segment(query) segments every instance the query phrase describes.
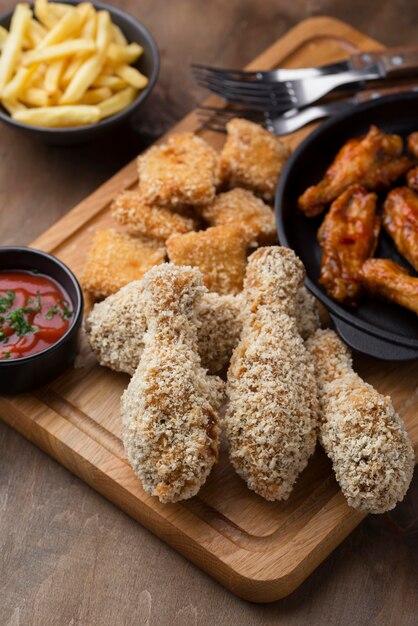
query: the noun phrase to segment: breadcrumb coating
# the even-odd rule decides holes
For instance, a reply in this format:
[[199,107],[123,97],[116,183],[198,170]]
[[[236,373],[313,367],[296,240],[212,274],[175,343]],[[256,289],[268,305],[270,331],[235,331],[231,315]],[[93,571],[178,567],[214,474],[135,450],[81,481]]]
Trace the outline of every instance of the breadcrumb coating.
[[277,233],[275,223],[275,217],[272,209],[250,191],[239,188],[217,195],[211,204],[202,207],[201,212],[204,219],[212,226],[216,226],[234,223],[246,228],[250,234],[252,246],[274,244],[277,240]]
[[[86,319],[85,327],[90,345],[100,364],[115,370],[133,375],[138,365],[144,346],[144,336],[147,326],[144,310],[145,304],[142,281],[133,281],[115,294],[96,304]],[[241,300],[239,296],[223,295],[208,292],[204,287],[201,297],[196,299],[196,323],[198,334],[198,349],[203,366],[213,373],[217,373],[227,366],[233,351],[238,342],[242,326],[240,318]]]
[[411,481],[415,462],[414,452],[404,424],[392,405],[391,399],[380,394],[353,371],[351,355],[347,347],[332,330],[318,330],[307,342],[307,347],[315,362],[322,416],[319,435],[321,443],[332,462],[336,478],[349,505],[359,511],[369,513],[383,513],[392,509],[403,499]]
[[249,189],[269,202],[273,200],[276,186],[281,172],[286,161],[290,155],[290,148],[277,137],[257,124],[241,118],[234,118],[226,125],[227,133],[227,139],[221,154],[221,181],[229,187],[243,187]]
[[142,155],[138,157],[139,189],[142,197],[147,204],[171,208],[183,205],[198,206],[209,203],[213,200],[219,180],[219,157],[217,152],[205,141],[192,133],[184,133],[171,136],[166,143],[152,147]]
[[304,340],[311,336],[320,326],[320,319],[318,306],[315,298],[304,285],[299,290],[296,299],[296,309],[295,313],[296,321],[299,333]]
[[164,242],[173,234],[178,233],[185,233],[193,230],[197,227],[197,223],[193,218],[182,215],[160,207],[147,205],[143,200],[138,190],[131,191],[124,191],[117,196],[112,203],[111,208],[112,217],[119,223],[127,227],[128,232],[132,235],[137,236],[144,236],[158,239]]
[[237,294],[242,290],[245,271],[247,261],[246,254],[251,238],[247,231],[234,224],[227,224],[221,226],[211,227],[204,231],[192,232],[180,235],[174,235],[168,239],[166,244],[169,258],[171,262],[177,265],[187,265],[199,268],[203,276],[204,283],[209,290],[222,294]]
[[282,500],[288,497],[299,474],[305,467],[316,446],[318,411],[317,390],[313,366],[297,327],[295,317],[297,296],[303,283],[304,273],[302,264],[291,250],[277,247],[259,249],[249,257],[244,291],[245,305],[241,338],[233,354],[228,374],[227,391],[229,402],[226,413],[225,424],[230,447],[230,458],[238,474],[246,481],[249,488],[268,500]]
[[147,493],[158,497],[161,502],[175,502],[194,496],[204,483],[218,457],[219,417],[217,411],[224,400],[224,384],[218,377],[209,377],[201,366],[197,348],[197,334],[194,305],[196,298],[202,294],[202,282],[200,274],[196,269],[165,264],[149,272],[143,282],[144,309],[147,325],[147,332],[144,337],[144,347],[138,367],[122,399],[123,440],[127,456]]
[[110,229],[95,232],[93,243],[86,262],[81,280],[83,288],[87,291],[96,299],[102,299],[116,292],[125,285],[134,280],[141,279],[150,268],[165,261],[166,250],[161,243],[151,239],[141,238],[133,238],[126,234]]

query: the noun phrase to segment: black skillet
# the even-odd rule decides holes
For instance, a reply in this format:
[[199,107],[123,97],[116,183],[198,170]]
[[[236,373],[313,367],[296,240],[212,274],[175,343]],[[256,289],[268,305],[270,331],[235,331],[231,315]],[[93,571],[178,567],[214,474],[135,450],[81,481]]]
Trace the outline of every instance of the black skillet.
[[[356,310],[351,310],[330,299],[318,282],[320,269],[321,251],[317,241],[317,232],[324,215],[314,218],[306,218],[297,210],[297,199],[307,187],[319,181],[343,144],[352,137],[364,135],[372,123],[387,132],[400,134],[405,140],[409,133],[418,130],[418,93],[409,93],[389,96],[357,106],[354,110],[334,118],[323,124],[304,140],[290,158],[282,174],[276,194],[276,212],[280,243],[295,250],[305,265],[307,273],[306,285],[328,310],[336,330],[349,346],[363,353],[385,360],[406,360],[418,358],[418,317],[413,313],[397,305],[366,296]],[[375,256],[389,258],[412,271],[411,267],[397,251],[390,237],[382,230]],[[402,180],[394,186],[405,184]]]

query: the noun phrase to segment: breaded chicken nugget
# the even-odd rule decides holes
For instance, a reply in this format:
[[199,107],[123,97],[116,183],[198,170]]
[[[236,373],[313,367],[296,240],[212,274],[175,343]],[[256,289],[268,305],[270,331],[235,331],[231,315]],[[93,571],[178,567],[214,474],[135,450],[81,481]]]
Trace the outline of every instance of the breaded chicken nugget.
[[143,200],[140,194],[137,190],[125,191],[117,196],[114,200],[111,206],[112,217],[119,223],[127,227],[128,232],[132,235],[154,238],[164,241],[173,234],[178,233],[185,233],[194,230],[197,225],[196,221],[189,217],[175,213],[166,209],[148,205]]
[[227,380],[227,393],[229,400],[225,421],[226,431],[229,441],[231,460],[237,472],[247,483],[248,487],[269,500],[282,500],[288,497],[299,474],[303,470],[315,448],[318,411],[317,390],[313,366],[297,328],[295,317],[298,293],[303,284],[304,272],[302,263],[289,248],[272,247],[259,249],[249,257],[244,289],[245,307],[243,314],[243,328],[239,344],[233,354]]
[[94,298],[99,299],[106,297],[116,292],[122,287],[132,281],[142,278],[151,267],[163,263],[165,259],[165,248],[159,243],[154,240],[140,239],[135,239],[126,234],[110,230],[96,231],[91,249],[88,256],[81,281],[83,286]]
[[390,398],[382,396],[373,387],[362,380],[352,369],[352,360],[348,349],[332,330],[318,330],[307,342],[307,347],[314,360],[322,411],[319,434],[321,443],[332,462],[336,478],[349,505],[361,512],[382,513],[392,509],[404,496],[411,481],[414,467],[414,452],[403,422],[395,411]]
[[123,440],[127,456],[147,493],[158,497],[161,502],[175,502],[194,496],[204,483],[218,457],[219,417],[217,411],[224,399],[224,384],[218,377],[208,377],[201,366],[197,348],[197,332],[194,305],[202,290],[202,283],[199,271],[189,267],[178,267],[167,264],[150,271],[144,281],[145,314],[148,331],[144,337],[144,349],[137,369],[122,399]]
[[252,192],[237,188],[230,191],[217,195],[211,204],[202,207],[201,213],[205,220],[212,226],[217,226],[225,224],[237,223],[241,226],[246,228],[252,237],[251,245],[269,245],[277,241],[277,236],[274,213],[271,208],[258,198]]
[[188,265],[198,267],[202,273],[204,282],[209,290],[222,294],[236,294],[242,290],[246,264],[246,253],[251,237],[247,231],[234,224],[222,225],[224,226],[211,227],[204,231],[192,232],[181,235],[174,235],[169,238],[166,243],[170,261],[177,265]]
[[276,186],[281,172],[286,161],[290,155],[290,148],[277,137],[257,124],[244,119],[234,118],[226,125],[227,133],[227,139],[221,154],[221,181],[229,187],[243,187],[249,189],[269,202],[273,200]]
[[197,206],[211,202],[215,195],[216,187],[219,182],[219,158],[217,152],[202,139],[192,133],[184,133],[171,136],[166,143],[152,147],[138,158],[139,188],[142,197],[147,204],[173,208],[183,205]]
[[[85,326],[90,345],[100,364],[115,370],[133,374],[138,366],[144,345],[144,337],[147,327],[144,309],[143,281],[133,281],[115,294],[96,304],[86,319]],[[228,364],[233,350],[237,344],[242,327],[240,318],[241,302],[240,296],[224,295],[209,292],[204,287],[201,297],[196,299],[196,323],[198,334],[198,349],[203,366],[213,373],[219,372]]]

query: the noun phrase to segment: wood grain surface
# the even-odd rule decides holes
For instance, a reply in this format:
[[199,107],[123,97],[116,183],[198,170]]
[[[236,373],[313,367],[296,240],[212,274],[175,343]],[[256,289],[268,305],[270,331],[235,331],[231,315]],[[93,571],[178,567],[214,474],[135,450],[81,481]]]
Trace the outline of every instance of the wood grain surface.
[[[1,536],[5,538],[2,557],[0,617],[5,624],[129,624],[274,623],[354,623],[415,624],[417,574],[416,561],[416,486],[407,500],[391,515],[367,520],[334,555],[291,597],[264,610],[237,600],[172,552],[98,497],[11,432],[2,429],[1,494]],[[31,233],[36,234],[34,223],[42,217],[41,212],[19,202],[19,193],[30,193],[27,187],[12,184],[11,169],[1,189],[11,204],[13,197],[22,214],[33,220]],[[18,211],[4,211],[4,201],[1,215],[2,235],[6,233],[8,223],[12,225]],[[53,190],[65,200],[66,195],[53,178],[45,186],[43,202]],[[7,155],[19,142],[4,144],[2,135],[1,148]],[[74,180],[69,175],[65,191],[74,194]],[[20,243],[26,240],[15,231],[13,240]],[[53,156],[57,149],[47,148],[48,153]],[[227,11],[237,10],[232,2]],[[213,3],[213,10],[220,10],[218,3]],[[193,4],[178,2],[179,7]]]

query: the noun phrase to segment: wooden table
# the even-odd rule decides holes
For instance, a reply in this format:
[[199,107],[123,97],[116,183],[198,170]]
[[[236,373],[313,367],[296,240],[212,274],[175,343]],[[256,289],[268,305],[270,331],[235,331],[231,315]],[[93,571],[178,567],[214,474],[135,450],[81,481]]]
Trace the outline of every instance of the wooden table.
[[[0,422],[0,625],[129,625],[296,624],[394,624],[402,626],[416,623],[418,608],[418,533],[418,476],[414,482],[406,500],[390,515],[369,517],[296,592],[286,599],[267,606],[252,605],[236,598],[13,431]],[[246,63],[301,19],[309,15],[327,13],[345,20],[387,44],[416,43],[418,10],[417,3],[341,1],[333,11],[325,0],[311,3],[281,0],[210,2],[179,0],[171,3],[152,0],[116,0],[112,3],[131,12],[150,27],[159,42],[163,68],[157,89],[130,129],[85,146],[58,148],[34,143],[3,125],[0,129],[0,244],[28,243],[138,153],[152,139],[189,111],[203,95],[192,83],[187,66],[192,60],[236,66]],[[0,9],[5,11],[14,3],[1,0]]]

